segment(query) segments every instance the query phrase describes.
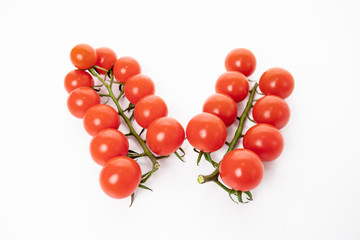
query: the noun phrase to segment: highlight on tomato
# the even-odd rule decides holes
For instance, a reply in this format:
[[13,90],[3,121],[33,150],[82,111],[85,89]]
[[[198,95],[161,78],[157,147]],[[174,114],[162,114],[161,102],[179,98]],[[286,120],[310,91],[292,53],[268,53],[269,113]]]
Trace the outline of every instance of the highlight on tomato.
[[94,82],[93,78],[88,72],[81,70],[72,70],[65,76],[64,80],[64,84],[65,90],[69,93],[70,93],[74,90],[80,87],[92,87],[94,86]]
[[266,123],[274,126],[279,129],[283,128],[288,122],[290,117],[290,110],[287,103],[281,98],[276,96],[269,95],[263,97],[256,102],[253,108],[252,114],[254,119],[257,123]]
[[216,92],[219,93],[225,94],[231,97],[236,103],[240,102],[246,98],[249,92],[249,84],[247,78],[241,73],[233,71],[229,71],[224,73],[217,79],[215,87]]
[[185,138],[185,132],[183,128],[179,122],[173,118],[169,117],[163,117],[155,120],[151,123],[147,130],[146,137],[146,141],[151,151],[158,155],[163,156],[169,155],[173,153],[180,148]]
[[189,122],[186,128],[186,136],[190,144],[195,148],[201,151],[208,153],[216,151],[222,147],[226,141],[227,133],[226,127],[223,121],[218,117],[212,114],[208,113],[199,113],[192,118]]
[[245,134],[243,140],[243,144],[244,148],[250,150],[254,152],[259,156],[262,161],[272,161],[276,159],[281,155],[284,145],[284,141],[280,131],[276,128],[268,124],[257,124],[250,128]]
[[119,199],[125,198],[129,196],[136,190],[140,183],[142,174],[139,164],[134,160],[128,157],[120,156],[112,159],[107,162],[102,169],[99,177],[100,185],[105,194],[112,198]]
[[290,72],[282,68],[276,67],[269,69],[263,73],[259,81],[259,87],[262,93],[266,95],[274,95],[280,97],[284,99],[290,96],[293,91],[294,87],[294,79]]
[[134,58],[127,56],[120,58],[116,60],[113,66],[113,73],[117,81],[125,83],[129,78],[133,76],[141,73],[141,68],[139,63]]
[[71,50],[70,54],[70,58],[73,65],[77,68],[83,70],[89,69],[95,65],[97,60],[96,52],[94,48],[87,44],[78,44]]
[[137,123],[143,128],[148,128],[151,123],[155,120],[159,118],[167,116],[168,112],[168,109],[166,104],[164,100],[158,96],[154,95],[150,95],[143,98],[139,101],[137,103],[134,110],[134,116]]
[[91,107],[96,105],[100,103],[100,98],[97,92],[92,89],[93,88],[87,87],[79,87],[71,92],[68,97],[67,101],[67,105],[69,110],[72,115],[78,118],[83,118],[87,110]]
[[[106,47],[101,47],[96,49],[97,60],[95,65],[105,69],[108,70],[110,70],[117,59],[116,53],[111,49]],[[107,73],[104,70],[98,69],[97,69],[98,72],[103,75]]]
[[137,104],[138,101],[143,98],[149,95],[154,95],[155,91],[155,87],[154,83],[151,79],[151,78],[144,74],[139,74],[129,78],[126,82],[124,89],[124,92],[127,99],[133,104]]
[[247,77],[251,75],[255,70],[256,66],[256,59],[254,55],[250,50],[243,48],[238,48],[229,52],[225,60],[225,67],[227,71],[235,71],[239,72],[243,74]]
[[231,125],[235,122],[237,115],[237,106],[234,100],[230,97],[224,94],[220,94],[216,93],[216,94],[211,95],[205,102],[203,106],[203,112],[205,112],[213,114],[220,118],[224,123],[227,127]]
[[219,172],[221,178],[224,183],[228,186],[238,191],[248,191],[252,190],[258,186],[262,180],[264,168],[261,160],[258,155],[251,151],[246,149],[238,149],[230,151],[228,154],[227,153],[220,163]]
[[120,124],[120,118],[118,114],[115,110],[115,109],[108,105],[102,104],[98,104],[88,109],[84,116],[83,120],[83,124],[86,131],[89,135],[94,136],[99,132],[104,129],[110,128],[117,129],[119,129],[118,128]]
[[116,129],[109,128],[99,131],[93,138],[90,143],[89,147],[91,156],[94,161],[98,164],[102,166],[111,159],[115,157],[122,156],[126,156],[128,152],[129,148],[129,144],[128,140],[124,134]]

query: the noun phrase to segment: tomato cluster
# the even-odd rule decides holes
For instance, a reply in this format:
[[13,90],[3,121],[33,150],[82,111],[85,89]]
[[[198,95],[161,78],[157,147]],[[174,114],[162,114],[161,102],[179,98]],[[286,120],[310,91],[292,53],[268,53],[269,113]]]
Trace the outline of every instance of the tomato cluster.
[[[94,161],[103,167],[100,174],[100,185],[106,194],[114,198],[123,198],[131,195],[133,200],[134,192],[138,187],[147,188],[144,184],[148,179],[159,167],[157,160],[174,153],[180,158],[182,157],[176,152],[181,146],[185,138],[185,131],[179,122],[168,116],[167,106],[163,99],[155,95],[155,85],[151,78],[141,73],[140,64],[132,57],[117,57],[114,51],[105,47],[96,49],[86,44],[78,44],[71,50],[70,57],[72,63],[77,69],[69,72],[66,76],[64,82],[64,87],[69,94],[67,102],[68,109],[73,116],[83,119],[83,124],[87,133],[93,137],[90,143],[90,154]],[[153,167],[151,171],[142,174],[141,169],[136,159],[144,156],[148,157],[152,161]],[[135,137],[144,152],[138,153],[129,149],[129,142],[127,137]],[[118,130],[120,123],[120,116],[130,129],[127,135]],[[109,105],[100,103],[102,97],[112,100],[116,106],[116,110]],[[136,132],[132,124],[132,117],[144,129],[140,133]],[[122,109],[120,103],[125,97],[129,103],[127,109]],[[103,86],[109,94],[97,94]],[[118,87],[120,92],[117,97],[113,90],[114,86]],[[139,136],[146,130],[146,141]],[[97,79],[100,85],[95,86],[93,76]]]
[[[105,47],[95,49],[86,44],[79,44],[72,49],[70,55],[71,62],[77,69],[71,71],[65,76],[64,87],[69,94],[67,102],[68,109],[72,115],[83,120],[84,129],[92,138],[90,145],[90,154],[94,161],[102,167],[99,180],[101,188],[109,196],[115,198],[124,198],[130,196],[132,204],[137,187],[148,189],[144,184],[159,167],[158,160],[173,154],[182,159],[177,150],[184,151],[180,148],[185,138],[185,131],[179,122],[168,116],[168,109],[164,100],[155,94],[155,84],[150,77],[142,73],[140,64],[134,58],[126,56],[118,58],[114,51]],[[233,49],[226,57],[225,62],[226,71],[218,77],[215,86],[215,93],[204,102],[202,111],[190,120],[186,128],[186,136],[189,142],[199,154],[197,162],[204,158],[214,166],[215,170],[210,175],[199,175],[198,179],[199,183],[213,181],[228,193],[230,197],[237,196],[238,202],[243,202],[242,193],[246,194],[248,200],[252,200],[251,190],[260,184],[264,172],[263,162],[272,161],[281,155],[284,145],[284,141],[280,131],[289,122],[290,110],[284,99],[290,96],[294,88],[294,79],[289,72],[281,68],[272,68],[263,73],[258,83],[247,79],[256,69],[256,58],[252,52],[243,48]],[[152,169],[143,174],[140,166],[136,160],[141,157],[147,157],[152,163]],[[220,150],[226,144],[228,148],[222,160],[218,162],[212,159],[211,153]],[[128,137],[133,137],[144,151],[140,153],[130,149]],[[232,138],[228,141],[228,128],[237,121],[238,125]],[[125,134],[118,130],[122,119],[130,131]],[[256,124],[243,133],[244,127],[247,118]],[[239,116],[239,103],[246,99],[247,103]],[[135,130],[133,118],[142,129],[139,133]],[[116,109],[106,103],[111,100],[115,104]],[[243,148],[237,148],[241,137]],[[99,94],[101,89],[105,89],[108,94]],[[140,135],[146,131],[145,141]],[[124,103],[129,104],[125,109],[121,108]],[[260,99],[255,99],[256,95],[263,95]],[[116,97],[114,89],[119,91]],[[94,77],[99,85],[95,85]],[[107,102],[101,100],[107,98]]]
[[[186,128],[186,135],[189,142],[199,154],[198,164],[203,155],[215,168],[214,172],[209,175],[199,175],[198,182],[203,183],[209,181],[215,182],[230,194],[228,196],[236,195],[239,202],[243,202],[242,193],[248,195],[248,200],[252,200],[252,196],[249,191],[257,187],[262,180],[264,168],[262,161],[272,161],[279,157],[283,149],[284,141],[279,129],[283,128],[288,123],[290,115],[290,110],[284,99],[290,96],[294,88],[294,79],[289,72],[281,68],[272,68],[268,70],[261,76],[259,83],[255,82],[250,91],[248,78],[256,69],[256,59],[253,53],[247,49],[239,48],[233,50],[226,56],[225,63],[226,72],[220,75],[215,84],[215,93],[206,100],[203,106],[203,112],[193,117],[189,122]],[[223,147],[226,142],[228,149],[220,164],[213,160],[209,154]],[[235,123],[236,119],[240,121],[231,141],[227,142],[227,128]],[[242,132],[246,118],[256,123],[242,136]],[[237,103],[248,98],[247,104],[239,118]],[[243,148],[235,149],[242,137],[243,139]],[[256,94],[264,96],[259,99],[253,99]],[[253,120],[249,117],[252,109]],[[259,86],[261,93],[257,92]]]

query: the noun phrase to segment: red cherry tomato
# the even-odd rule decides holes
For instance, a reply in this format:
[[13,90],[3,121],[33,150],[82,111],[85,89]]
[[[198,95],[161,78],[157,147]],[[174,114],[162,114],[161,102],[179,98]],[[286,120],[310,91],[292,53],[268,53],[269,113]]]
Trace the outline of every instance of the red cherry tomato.
[[75,89],[81,87],[90,87],[94,86],[94,81],[92,77],[88,72],[80,70],[71,70],[65,77],[64,82],[64,86],[67,92],[69,93]]
[[142,98],[149,95],[153,95],[155,92],[155,86],[152,80],[147,76],[143,74],[140,74],[133,76],[127,80],[124,88],[124,92],[126,97],[131,103],[136,104]]
[[249,92],[249,84],[247,78],[242,74],[238,72],[230,71],[232,72],[226,72],[221,75],[217,80],[215,88],[216,92],[219,93],[225,94],[231,97],[235,102],[239,102],[245,99],[247,96]]
[[100,103],[100,98],[96,91],[95,92],[92,88],[86,87],[80,87],[71,92],[67,100],[67,105],[69,110],[72,115],[78,118],[83,118],[87,110],[91,107]]
[[159,118],[151,123],[147,130],[146,137],[146,141],[151,151],[158,155],[164,156],[169,155],[173,153],[180,148],[185,138],[185,133],[183,128],[179,122],[174,119],[170,117],[163,117]]
[[245,134],[243,140],[243,144],[244,148],[250,150],[254,152],[259,156],[262,161],[272,161],[279,157],[283,149],[284,143],[283,138],[279,130],[272,126],[267,124],[257,124],[249,129]]
[[192,146],[201,151],[206,152],[213,152],[221,148],[224,144],[226,140],[227,134],[226,127],[223,121],[218,117],[212,114],[208,113],[200,113],[193,117],[189,122],[186,129],[186,135],[189,142]]
[[251,151],[246,149],[237,149],[227,153],[220,163],[219,173],[222,180],[225,184],[233,189],[240,191],[249,191],[253,189],[259,185],[262,179],[263,175],[263,165],[258,155]]
[[247,77],[251,75],[254,71],[256,67],[256,59],[254,55],[250,50],[243,48],[233,49],[226,57],[225,62],[225,67],[227,71],[236,71],[240,72],[246,76]]
[[71,50],[70,54],[70,58],[72,63],[75,67],[79,69],[84,70],[88,69],[95,65],[97,58],[95,49],[89,45],[85,44],[78,44]]
[[141,69],[139,64],[134,58],[130,57],[122,57],[115,61],[113,68],[113,73],[117,81],[125,83],[130,77],[141,73]]
[[132,159],[127,157],[122,156],[120,157],[116,157],[112,159],[106,163],[101,171],[99,179],[102,190],[110,197],[118,199],[124,198],[129,196],[136,190],[140,183],[141,179],[141,170],[139,165],[136,161]]
[[166,104],[163,99],[162,99],[158,96],[154,95],[150,95],[148,96],[143,98],[139,101],[137,103],[134,110],[134,116],[136,121],[140,126],[144,128],[148,128],[151,123],[158,118],[167,116],[168,113],[168,109]]
[[286,102],[282,99],[276,96],[265,96],[258,100],[254,105],[252,114],[254,119],[257,123],[267,123],[279,129],[283,128],[288,122],[290,117],[290,110]]
[[237,115],[237,106],[234,100],[228,96],[223,94],[213,94],[206,100],[203,106],[203,112],[205,112],[213,114],[217,116],[225,123],[226,127],[230,126],[231,125],[235,122]]
[[280,68],[275,67],[277,68],[271,68],[265,72],[264,72],[259,81],[259,86],[261,91],[266,95],[275,95],[284,99],[291,95],[292,92],[294,88],[294,81],[293,77],[287,70]]
[[97,134],[93,138],[90,143],[90,153],[94,161],[98,164],[102,166],[111,159],[115,157],[122,156],[126,156],[128,152],[129,148],[129,143],[127,139],[123,133],[117,130],[109,128],[102,130]]
[[84,127],[87,132],[92,136],[94,136],[101,130],[109,128],[118,129],[118,128],[120,124],[120,118],[117,112],[110,106],[103,104],[98,104],[88,109],[88,110],[85,114],[83,121]]
[[[114,63],[117,59],[116,53],[111,49],[106,47],[102,47],[96,49],[97,60],[95,65],[108,70],[112,67]],[[107,73],[106,72],[102,70],[98,69],[97,69],[99,73],[103,75]]]

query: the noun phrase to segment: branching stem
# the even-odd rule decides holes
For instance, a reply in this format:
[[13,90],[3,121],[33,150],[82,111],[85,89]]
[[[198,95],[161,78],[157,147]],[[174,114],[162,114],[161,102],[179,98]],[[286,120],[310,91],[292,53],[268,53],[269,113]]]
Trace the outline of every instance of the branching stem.
[[[127,125],[131,134],[138,142],[142,148],[144,152],[144,156],[146,156],[152,161],[153,167],[151,171],[151,173],[149,177],[156,171],[157,171],[160,165],[159,164],[156,159],[156,158],[151,152],[147,146],[144,141],[137,133],[133,127],[130,121],[130,120],[125,114],[120,105],[118,101],[119,97],[117,98],[115,97],[113,92],[109,84],[104,81],[96,72],[94,68],[90,68],[89,70],[93,76],[94,76],[107,88],[109,97],[112,99],[116,106],[118,111],[118,113],[123,119]],[[110,71],[111,77],[111,81],[113,81],[113,75],[112,71]],[[124,91],[121,91],[120,95],[122,95]],[[146,180],[148,179],[147,177]]]
[[[245,121],[249,113],[249,112],[253,105],[252,106],[253,100],[259,83],[255,83],[253,87],[250,91],[250,95],[246,106],[242,114],[239,119],[239,124],[234,136],[232,140],[229,144],[228,146],[229,146],[227,151],[225,155],[234,149],[237,144],[239,139],[243,136],[242,133]],[[211,174],[207,175],[199,175],[198,178],[198,182],[201,184],[206,183],[204,182],[214,181],[220,186],[221,183],[218,180],[220,161],[216,168]]]

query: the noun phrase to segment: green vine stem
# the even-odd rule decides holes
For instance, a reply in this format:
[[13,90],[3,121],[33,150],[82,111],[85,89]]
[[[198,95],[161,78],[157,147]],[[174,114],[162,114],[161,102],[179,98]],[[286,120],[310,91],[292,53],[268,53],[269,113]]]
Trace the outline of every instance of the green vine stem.
[[[130,133],[138,142],[142,148],[144,152],[144,156],[146,156],[151,160],[153,165],[152,169],[147,177],[148,178],[143,179],[142,183],[145,183],[148,179],[154,172],[158,170],[159,166],[160,166],[156,158],[151,152],[147,146],[144,141],[137,133],[133,127],[130,121],[130,120],[125,114],[120,105],[118,101],[118,98],[114,94],[111,87],[112,86],[113,78],[113,74],[111,70],[110,69],[111,79],[110,85],[99,76],[95,70],[93,66],[92,68],[89,69],[90,73],[94,76],[107,88],[108,92],[108,96],[112,99],[116,106],[118,111],[118,113],[123,119],[127,125],[129,129]],[[120,94],[121,95],[123,94],[123,90]]]
[[[248,115],[250,110],[253,106],[253,102],[257,87],[258,87],[258,83],[256,82],[253,87],[250,91],[250,95],[246,106],[239,120],[239,124],[234,136],[231,142],[229,143],[227,153],[226,151],[225,155],[234,149],[240,138],[243,136],[242,133],[245,121]],[[220,161],[216,168],[211,174],[207,175],[199,175],[197,181],[201,184],[211,181],[215,181],[218,185],[224,189],[219,183],[221,183],[218,181]],[[229,190],[228,192],[233,190],[227,189]]]

